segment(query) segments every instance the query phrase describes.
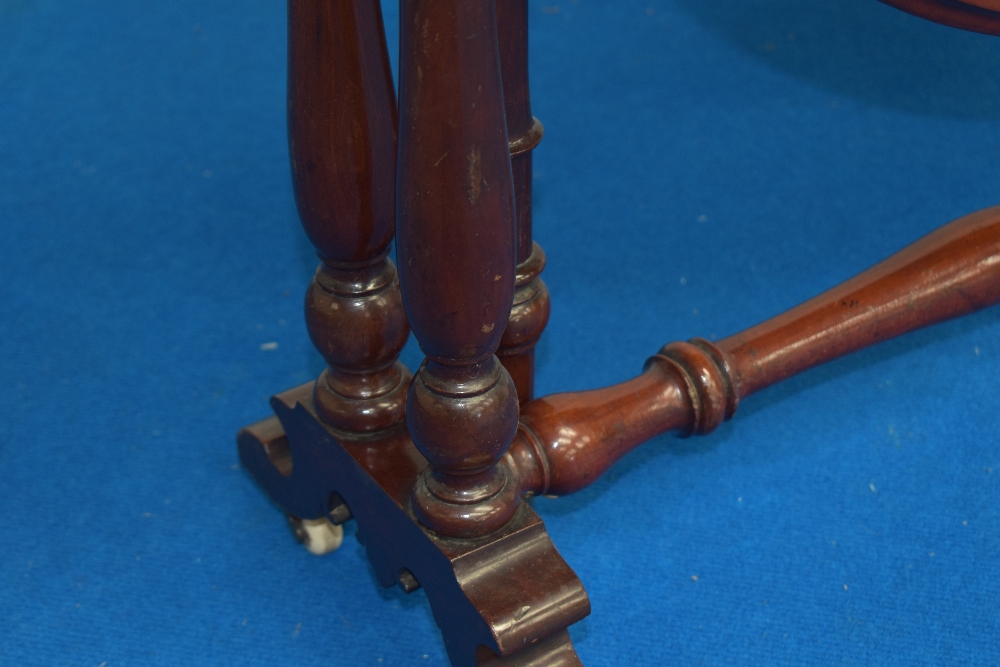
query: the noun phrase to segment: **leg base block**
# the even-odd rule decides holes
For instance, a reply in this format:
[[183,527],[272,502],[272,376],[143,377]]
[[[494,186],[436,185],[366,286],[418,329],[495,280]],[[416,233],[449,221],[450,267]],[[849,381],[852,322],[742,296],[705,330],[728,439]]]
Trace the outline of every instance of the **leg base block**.
[[241,463],[285,513],[305,522],[327,522],[331,510],[357,520],[357,538],[363,543],[381,585],[425,590],[454,667],[568,667],[580,664],[566,628],[589,614],[591,605],[580,581],[556,550],[539,516],[524,502],[508,525],[485,537],[462,539],[439,536],[419,524],[414,516],[411,503],[412,487],[427,464],[410,439],[404,426],[368,436],[352,436],[329,429],[315,413],[311,382],[273,397],[272,404],[276,416],[247,427],[237,435]]

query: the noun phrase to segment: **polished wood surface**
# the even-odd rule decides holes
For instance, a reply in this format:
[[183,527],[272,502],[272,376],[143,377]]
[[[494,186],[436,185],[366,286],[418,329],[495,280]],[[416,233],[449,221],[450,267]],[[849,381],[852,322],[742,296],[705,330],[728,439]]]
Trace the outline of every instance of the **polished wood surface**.
[[507,459],[519,473],[525,494],[565,495],[586,487],[611,467],[622,456],[655,435],[676,430],[682,435],[709,433],[734,414],[739,401],[760,390],[820,364],[905,333],[979,310],[1000,301],[1000,206],[971,214],[944,226],[872,268],[789,311],[714,344],[702,339],[667,345],[648,361],[645,371],[635,379],[603,389],[554,395],[534,400],[522,409],[521,426]]
[[518,264],[525,262],[532,253],[531,162],[531,152],[541,139],[541,126],[531,113],[528,65],[528,0],[495,0],[498,47],[500,55],[501,77],[505,120],[511,157],[515,198],[516,260]]
[[[378,582],[407,591],[424,588],[454,666],[579,667],[567,628],[591,612],[587,594],[523,496],[568,494],[590,485],[630,450],[660,433],[706,434],[734,416],[740,402],[757,391],[828,361],[898,335],[1000,302],[1000,208],[984,210],[946,225],[880,264],[787,312],[716,343],[697,338],[667,345],[646,362],[642,375],[612,387],[533,399],[534,347],[549,320],[549,293],[540,278],[546,255],[532,237],[531,202],[532,150],[542,138],[542,125],[532,116],[527,79],[527,0],[401,0],[399,118],[395,101],[378,0],[289,0],[289,139],[296,198],[303,225],[322,261],[305,300],[308,332],[330,367],[316,380],[273,397],[274,416],[240,430],[237,446],[244,466],[291,519],[338,524],[354,519]],[[942,24],[1000,34],[1000,0],[883,0],[887,3]],[[413,379],[397,359],[411,327],[427,358]],[[395,229],[399,272],[387,257]]]
[[519,498],[516,481],[501,460],[517,427],[518,403],[515,385],[495,355],[510,315],[515,285],[514,202],[493,0],[402,0],[401,5],[400,123],[398,177],[397,251],[404,304],[414,333],[427,357],[411,387],[405,414],[412,439],[430,464],[414,488],[414,510],[422,523],[441,534],[466,537],[493,532],[513,517]]
[[534,398],[535,348],[548,322],[550,313],[550,297],[547,287],[540,277],[546,261],[544,251],[537,243],[533,243],[531,255],[517,266],[514,297],[509,319],[497,354],[514,381],[520,404],[524,404]]
[[271,401],[275,416],[241,430],[238,442],[241,463],[284,511],[296,517],[355,520],[357,537],[364,546],[377,581],[384,587],[396,586],[408,593],[423,587],[453,667],[582,667],[566,628],[590,614],[590,602],[579,579],[557,551],[540,518],[526,502],[519,505],[512,519],[496,532],[483,538],[455,539],[424,529],[414,520],[410,500],[412,488],[427,464],[403,427],[365,436],[344,436],[331,430],[317,413],[309,384],[278,394]]
[[542,125],[531,113],[528,67],[528,0],[496,0],[497,22],[505,113],[508,135],[515,200],[515,226],[517,273],[515,290],[509,322],[502,338],[497,354],[514,381],[521,405],[534,397],[534,349],[548,321],[550,309],[549,293],[540,276],[545,264],[545,255],[532,236],[532,154],[542,137]]
[[329,366],[315,384],[317,408],[330,425],[347,432],[372,432],[388,428],[403,420],[410,373],[396,360],[409,335],[395,267],[388,255],[394,231],[396,148],[396,106],[379,0],[354,0],[330,3],[319,0],[289,0],[288,132],[295,196],[302,224],[322,261],[306,296],[306,325],[312,341]]
[[879,0],[886,4],[931,21],[970,31],[1000,36],[1000,2],[993,0]]
[[[507,140],[494,0],[403,0],[400,136],[397,155],[395,105],[377,0],[293,0],[289,7],[289,134],[296,195],[303,224],[323,261],[306,298],[308,333],[331,367],[317,380],[272,397],[274,416],[240,430],[237,440],[241,463],[297,526],[308,525],[340,537],[340,524],[353,519],[379,583],[409,592],[423,587],[455,667],[581,667],[566,628],[591,612],[582,583],[557,552],[539,516],[521,499],[520,485],[502,458],[518,424],[518,389],[495,354],[503,336],[507,362],[520,380],[522,398],[530,395],[533,347],[548,317],[548,297],[539,279],[545,256],[530,237],[530,151],[542,131],[530,114],[527,91],[525,2],[504,2],[504,27],[518,34],[506,50],[512,82],[512,123],[516,135]],[[409,331],[402,298],[427,357],[413,383],[396,359]],[[518,259],[511,152],[517,165],[523,251]],[[402,288],[387,254],[395,222],[397,226]]]
[[[1000,302],[1000,206],[969,215],[939,229],[876,266],[789,311],[714,344],[702,339],[668,344],[648,361],[644,372],[633,380],[603,389],[538,398],[525,406],[514,442],[504,458],[525,495],[564,495],[587,487],[627,452],[657,434],[674,431],[683,435],[709,433],[734,415],[740,400],[789,376],[895,336]],[[581,665],[565,628],[590,613],[589,601],[579,581],[555,549],[540,520],[527,503],[518,505],[508,519],[489,534],[466,533],[456,538],[429,528],[412,492],[438,471],[424,456],[413,427],[384,430],[374,436],[341,434],[329,426],[318,412],[309,383],[274,397],[272,403],[276,416],[241,430],[238,439],[241,463],[284,510],[295,517],[354,519],[377,577],[384,586],[398,585],[408,592],[424,586],[454,666],[567,667]],[[466,416],[445,404],[443,414]],[[438,395],[430,394],[430,405],[442,403]],[[477,403],[482,412],[498,407]]]
[[742,398],[803,371],[854,351],[913,330],[970,313],[995,303],[1000,297],[1000,206],[966,216],[933,232],[881,263],[823,294],[783,314],[721,341],[717,345],[731,359],[736,393]]

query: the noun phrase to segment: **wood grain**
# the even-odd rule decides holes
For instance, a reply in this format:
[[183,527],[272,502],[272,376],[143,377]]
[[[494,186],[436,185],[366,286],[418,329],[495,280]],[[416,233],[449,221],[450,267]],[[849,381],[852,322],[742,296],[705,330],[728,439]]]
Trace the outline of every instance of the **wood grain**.
[[735,414],[739,402],[758,391],[818,365],[885,340],[993,305],[1000,301],[1000,206],[962,217],[928,235],[888,259],[836,287],[776,317],[713,344],[703,339],[668,344],[649,360],[643,373],[634,379],[607,388],[542,397],[522,409],[521,427],[507,456],[526,493],[563,495],[579,490],[596,480],[626,453],[655,435],[676,430],[680,435],[709,433]]
[[516,511],[519,495],[516,481],[500,461],[517,428],[518,404],[514,383],[495,355],[510,314],[515,286],[514,200],[496,30],[496,10],[493,0],[403,0],[401,7],[400,122],[398,177],[397,252],[404,303],[413,331],[427,357],[410,389],[406,411],[407,424],[415,445],[429,462],[413,490],[414,511],[423,524],[439,533],[461,538],[490,533],[505,524]]
[[329,366],[315,384],[316,407],[328,424],[342,431],[368,433],[390,428],[403,420],[410,373],[397,359],[409,335],[395,267],[387,255],[394,231],[396,147],[396,105],[379,1],[375,0],[346,0],[332,3],[319,0],[289,0],[288,131],[294,191],[302,225],[322,261],[306,294],[306,326],[312,341]]

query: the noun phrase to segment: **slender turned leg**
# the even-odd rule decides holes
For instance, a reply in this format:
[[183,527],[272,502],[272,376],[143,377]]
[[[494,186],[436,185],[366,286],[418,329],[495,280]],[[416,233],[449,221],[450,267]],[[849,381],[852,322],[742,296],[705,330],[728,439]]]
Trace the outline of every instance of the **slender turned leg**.
[[[700,339],[666,345],[632,381],[599,390],[550,396],[526,402],[518,424],[519,402],[531,398],[533,347],[546,323],[549,299],[539,278],[545,258],[530,238],[531,150],[542,134],[531,114],[526,86],[526,0],[430,0],[401,0],[401,87],[398,197],[394,203],[395,112],[378,0],[290,0],[289,131],[297,200],[303,224],[323,261],[306,300],[309,333],[331,367],[317,380],[272,397],[275,416],[242,429],[237,440],[242,464],[288,515],[314,553],[334,549],[341,537],[322,528],[352,518],[381,585],[424,588],[454,667],[580,667],[567,628],[591,612],[582,584],[555,549],[536,513],[519,495],[571,493],[594,481],[625,453],[662,431],[705,434],[733,415],[740,400],[763,388],[823,362],[913,329],[1000,302],[1000,207],[954,222],[859,276],[774,319],[713,344]],[[395,361],[408,333],[404,305],[427,357],[406,398],[408,372]],[[402,294],[387,252],[391,238],[395,205]],[[405,416],[408,428],[391,428]]]
[[513,379],[522,405],[533,398],[534,384],[534,349],[548,321],[550,310],[549,292],[539,276],[545,265],[545,256],[540,246],[532,239],[532,151],[542,138],[542,124],[531,114],[528,71],[528,0],[497,0],[497,16],[503,89],[515,198],[516,257],[517,261],[516,286],[510,317],[497,354]]
[[424,525],[441,534],[464,537],[490,533],[507,523],[517,508],[519,490],[505,463],[498,463],[511,441],[518,424],[518,403],[514,383],[495,355],[511,309],[515,282],[514,207],[497,42],[494,0],[401,0],[400,122],[397,235],[403,298],[409,320],[427,358],[414,379],[405,413],[412,440],[429,463],[413,489],[414,512]]
[[[385,252],[392,236],[395,132],[392,92],[376,0],[291,0],[290,136],[296,192],[304,225],[323,261],[307,300],[309,332],[331,366],[319,380],[280,393],[270,400],[275,416],[242,429],[237,439],[241,463],[286,513],[311,552],[324,553],[341,543],[340,522],[353,519],[379,584],[425,591],[454,667],[580,667],[567,628],[591,612],[583,585],[556,550],[536,512],[520,501],[520,486],[503,457],[518,426],[518,401],[514,383],[495,355],[510,313],[515,287],[514,198],[506,132],[493,0],[403,0],[398,198],[399,283]],[[404,303],[427,359],[406,395],[407,373],[394,362],[409,330],[401,307]],[[386,428],[405,417],[407,428]]]
[[305,297],[308,334],[329,366],[316,382],[314,398],[318,413],[331,426],[346,433],[367,433],[383,430],[403,421],[409,372],[396,360],[409,334],[394,264],[387,257],[394,230],[396,135],[396,108],[379,0],[289,0],[289,69],[288,102],[289,137],[295,195],[302,223],[322,262]]

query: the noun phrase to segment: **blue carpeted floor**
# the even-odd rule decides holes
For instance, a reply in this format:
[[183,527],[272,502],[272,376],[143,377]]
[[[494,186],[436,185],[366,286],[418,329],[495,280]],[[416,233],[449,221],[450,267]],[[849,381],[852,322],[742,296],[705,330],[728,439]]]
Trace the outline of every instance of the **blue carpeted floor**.
[[[315,377],[322,367],[305,334],[300,303],[315,262],[293,210],[284,126],[285,10],[280,0],[140,2],[0,0],[0,664],[13,666],[240,665],[446,665],[446,656],[423,595],[379,590],[357,541],[319,560],[291,540],[282,517],[237,464],[234,436],[238,427],[268,415],[267,396]],[[663,343],[696,335],[723,337],[803,301],[955,217],[1000,201],[1000,40],[932,25],[870,0],[531,0],[533,109],[547,129],[536,158],[536,237],[548,253],[553,315],[538,357],[538,393],[595,387],[627,379]],[[627,665],[1000,665],[1000,392],[1000,309],[910,335],[811,372],[747,400],[734,420],[704,440],[656,439],[578,496],[535,502],[559,548],[591,594],[594,614],[571,630],[587,667]],[[395,4],[385,6],[391,44],[397,33]],[[420,356],[412,342],[403,359],[414,368]]]

